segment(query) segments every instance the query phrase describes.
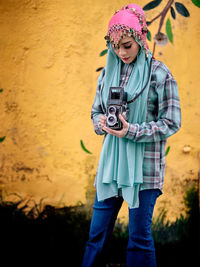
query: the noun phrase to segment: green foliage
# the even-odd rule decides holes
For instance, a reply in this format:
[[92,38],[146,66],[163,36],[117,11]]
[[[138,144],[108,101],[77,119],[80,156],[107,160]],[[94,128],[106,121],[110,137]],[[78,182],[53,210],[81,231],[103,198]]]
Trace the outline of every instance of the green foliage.
[[186,235],[187,231],[187,219],[184,218],[183,215],[180,215],[180,217],[176,219],[176,221],[172,223],[169,223],[169,221],[165,222],[167,212],[164,208],[160,213],[157,218],[153,220],[152,229],[152,233],[155,242],[163,245],[169,243],[181,242],[180,241],[183,235]]
[[200,8],[200,0],[191,0],[193,4]]
[[100,53],[100,56],[104,56],[106,53],[107,55],[108,49],[106,49],[104,50]]
[[80,140],[80,143],[81,147],[86,153],[91,154],[93,154],[88,150],[87,150],[82,140]]
[[150,10],[158,6],[162,1],[163,0],[155,0],[153,1],[152,1],[147,4],[143,7],[143,10],[148,11],[146,10]]
[[195,186],[191,186],[187,191],[185,197],[184,196],[184,201],[186,208],[186,210],[188,217],[195,217],[195,214],[198,214],[198,208],[199,210],[198,203],[198,190]]
[[165,156],[167,156],[169,152],[171,147],[169,146],[168,146],[165,152]]
[[168,18],[166,22],[166,33],[170,42],[173,44],[173,35],[171,25],[170,19]]
[[[166,221],[166,216],[167,212],[165,209],[161,210],[161,211],[158,217],[153,220],[152,229],[153,234],[155,242],[159,243],[164,244],[172,242],[172,243],[181,242],[184,240],[189,239],[192,237],[192,228],[194,232],[195,231],[198,231],[198,220],[197,220],[199,215],[198,204],[198,191],[196,187],[192,186],[186,191],[184,199],[185,206],[186,208],[187,215],[185,218],[181,213],[179,218],[177,218],[175,222],[171,223],[168,221]],[[194,239],[198,237],[193,236]]]
[[4,137],[0,137],[0,143],[4,141],[6,137],[5,135]]
[[198,238],[199,222],[198,191],[195,185],[186,191],[184,199],[185,207],[186,205],[187,215],[185,217],[181,214],[179,218],[177,218],[175,222],[171,223],[165,220],[166,218],[166,211],[162,210],[159,216],[153,221],[152,230],[155,242],[157,255],[157,261],[162,262],[161,267],[176,266],[196,266],[196,262],[198,262],[198,250],[199,242]]
[[[23,204],[22,199],[15,203],[2,201],[0,207],[0,212],[1,242],[0,246],[1,252],[1,267],[7,266],[12,267],[18,266],[23,267],[27,266],[31,267],[68,266],[73,262],[73,266],[80,266],[89,230],[90,220],[87,216],[87,212],[82,209],[82,207],[71,207],[57,208],[47,205],[36,217],[31,213],[25,213],[25,209],[27,208],[27,204]],[[39,207],[35,207],[36,210]]]
[[175,2],[175,7],[178,13],[185,17],[189,17],[190,16],[189,12],[185,6],[181,3],[177,2]]
[[[188,10],[185,6],[185,5],[179,2],[175,2],[175,9],[172,5],[174,2],[175,1],[167,1],[167,3],[166,5],[161,12],[150,21],[147,21],[147,26],[151,25],[155,20],[160,19],[160,21],[158,31],[157,35],[158,34],[162,33],[161,31],[165,18],[169,11],[170,9],[171,16],[175,21],[176,17],[176,11],[181,15],[185,17],[189,17],[190,15],[189,11]],[[166,31],[168,38],[171,43],[173,43],[173,36],[171,22],[169,18],[168,18],[166,22]],[[145,5],[143,9],[146,10],[150,10],[158,6],[161,2],[161,1],[157,0],[159,1],[152,1]],[[199,0],[192,0],[192,1],[195,5],[200,6],[199,2],[200,2]],[[154,50],[153,55],[155,52],[156,41],[154,44]]]
[[171,5],[170,9],[171,15],[174,20],[176,19],[176,14],[174,9]]
[[3,91],[3,89],[0,89],[0,93],[4,92]]
[[105,67],[100,67],[96,69],[96,72],[102,71],[101,70]]
[[151,33],[148,29],[147,36],[147,38],[150,42],[151,40]]

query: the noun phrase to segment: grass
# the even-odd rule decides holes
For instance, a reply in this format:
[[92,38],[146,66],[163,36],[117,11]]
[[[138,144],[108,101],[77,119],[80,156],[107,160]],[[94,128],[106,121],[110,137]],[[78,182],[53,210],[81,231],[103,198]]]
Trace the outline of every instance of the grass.
[[[45,206],[44,210],[41,210],[41,203],[35,205],[29,213],[25,213],[27,204],[22,205],[23,201],[21,198],[18,202],[5,202],[1,197],[0,210],[1,242],[1,267],[22,267],[71,266],[75,267],[81,266],[81,262],[84,251],[86,240],[87,242],[90,223],[90,218],[84,205],[73,207],[69,207],[57,208],[49,205]],[[186,193],[185,198],[186,212],[186,216],[181,215],[175,222],[171,223],[166,220],[166,211],[162,210],[159,216],[153,220],[152,232],[155,242],[158,263],[158,267],[196,266],[196,262],[198,262],[198,237],[199,223],[198,192],[195,187],[191,187]],[[108,246],[109,250],[106,260],[108,266],[125,266],[125,261],[126,247],[128,240],[128,226],[117,221],[113,234]]]

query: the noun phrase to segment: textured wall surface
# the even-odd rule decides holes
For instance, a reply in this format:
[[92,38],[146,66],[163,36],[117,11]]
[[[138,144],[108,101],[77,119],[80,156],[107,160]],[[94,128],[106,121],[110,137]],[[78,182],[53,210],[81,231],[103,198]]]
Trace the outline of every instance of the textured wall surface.
[[[91,0],[78,1],[68,0],[0,0],[0,86],[4,91],[0,95],[0,136],[6,136],[5,141],[0,144],[0,187],[4,194],[16,193],[26,198],[32,198],[37,202],[44,198],[43,203],[74,205],[80,201],[84,203],[90,200],[93,193],[93,183],[103,138],[95,135],[90,119],[90,112],[96,88],[96,83],[99,73],[95,72],[97,68],[105,65],[106,57],[99,57],[99,53],[106,48],[104,38],[108,21],[115,11],[128,2],[123,1]],[[175,219],[184,209],[183,194],[190,183],[198,178],[200,143],[200,117],[199,47],[199,36],[200,10],[189,1],[184,1],[190,12],[190,18],[185,18],[177,14],[177,19],[173,22],[174,44],[168,44],[164,47],[156,48],[155,56],[169,67],[178,83],[182,109],[183,125],[181,131],[168,140],[171,150],[167,157],[167,162],[164,193],[158,200],[156,212],[164,207],[168,210],[168,215],[171,220]],[[149,19],[154,17],[165,6],[166,0],[159,7],[146,13]],[[81,138],[85,145],[94,154],[90,155],[82,150],[80,144]],[[158,27],[156,23],[150,26],[151,33],[155,34]],[[120,216],[127,216],[125,204]],[[148,1],[134,1],[142,6]],[[184,152],[185,146],[189,146],[189,153]],[[153,43],[149,42],[151,50]]]

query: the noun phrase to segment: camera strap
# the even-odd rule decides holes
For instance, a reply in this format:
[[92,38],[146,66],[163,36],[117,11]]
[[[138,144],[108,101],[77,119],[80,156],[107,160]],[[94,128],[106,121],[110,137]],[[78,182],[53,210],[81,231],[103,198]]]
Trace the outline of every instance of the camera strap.
[[[126,104],[129,104],[133,102],[142,94],[146,87],[149,81],[150,77],[151,70],[152,66],[152,62],[153,56],[150,61],[150,65],[149,69],[148,78],[146,83],[142,90],[131,100],[126,102],[128,103]],[[105,86],[102,86],[101,90],[100,88],[100,100],[102,108],[104,113],[106,113],[106,109],[104,104],[102,100],[102,95],[103,87]]]

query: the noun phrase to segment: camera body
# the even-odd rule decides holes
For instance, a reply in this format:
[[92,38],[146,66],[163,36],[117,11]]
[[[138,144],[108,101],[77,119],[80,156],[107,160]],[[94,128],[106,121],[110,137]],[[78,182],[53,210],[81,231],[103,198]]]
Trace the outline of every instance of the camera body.
[[120,119],[119,118],[119,114],[120,114],[125,118],[123,119],[128,120],[129,108],[128,110],[127,99],[127,93],[125,92],[123,87],[110,87],[109,92],[108,105],[106,109],[106,126],[112,129],[117,130],[121,130],[123,127],[123,125]]

